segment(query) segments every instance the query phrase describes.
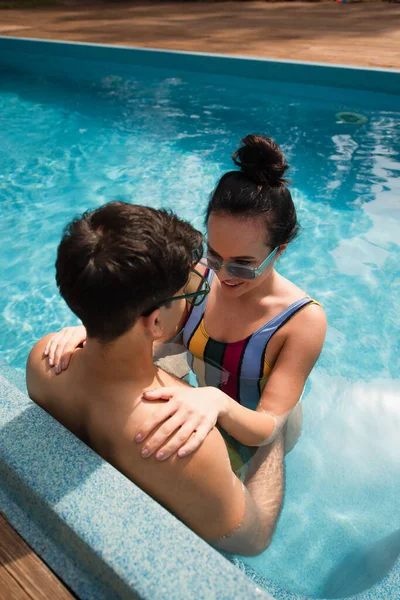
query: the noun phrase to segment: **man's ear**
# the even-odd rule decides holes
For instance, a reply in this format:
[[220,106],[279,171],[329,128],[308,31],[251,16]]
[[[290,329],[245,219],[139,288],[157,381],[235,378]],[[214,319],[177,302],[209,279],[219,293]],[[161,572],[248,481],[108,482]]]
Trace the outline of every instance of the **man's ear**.
[[141,317],[142,319],[143,325],[153,341],[157,341],[163,337],[163,326],[161,316],[161,312],[159,308],[157,308],[149,315],[145,317]]
[[288,243],[287,243],[280,245],[278,252],[277,250],[276,258],[277,258],[282,255],[285,250],[287,249]]

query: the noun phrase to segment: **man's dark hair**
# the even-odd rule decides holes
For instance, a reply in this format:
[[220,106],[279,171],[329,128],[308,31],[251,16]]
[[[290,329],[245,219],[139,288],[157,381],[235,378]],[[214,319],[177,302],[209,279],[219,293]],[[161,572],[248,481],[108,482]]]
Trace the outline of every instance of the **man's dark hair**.
[[61,294],[71,310],[80,318],[87,331],[87,335],[105,342],[110,342],[128,331],[140,316],[174,294],[183,287],[188,279],[194,252],[202,243],[202,235],[189,224],[170,212],[122,202],[111,202],[95,210],[86,212],[66,226],[58,251],[56,263],[56,280]]

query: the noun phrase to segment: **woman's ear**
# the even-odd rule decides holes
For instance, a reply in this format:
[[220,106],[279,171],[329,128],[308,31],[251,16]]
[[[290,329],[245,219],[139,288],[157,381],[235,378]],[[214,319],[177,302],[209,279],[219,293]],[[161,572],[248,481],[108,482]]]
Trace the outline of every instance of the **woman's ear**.
[[161,339],[163,336],[163,326],[161,316],[161,312],[159,308],[157,308],[149,315],[145,317],[142,317],[144,326],[146,330],[154,342],[155,341]]

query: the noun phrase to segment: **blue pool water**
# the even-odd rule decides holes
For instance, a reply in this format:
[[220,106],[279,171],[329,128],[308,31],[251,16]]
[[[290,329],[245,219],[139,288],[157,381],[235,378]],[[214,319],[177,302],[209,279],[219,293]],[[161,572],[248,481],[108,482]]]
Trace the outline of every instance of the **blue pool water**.
[[[0,355],[14,366],[22,369],[31,345],[44,334],[76,321],[59,297],[54,281],[55,252],[63,227],[73,215],[116,198],[157,207],[170,207],[201,229],[207,198],[219,176],[232,166],[229,155],[247,132],[267,132],[284,148],[291,167],[292,188],[303,232],[280,260],[279,270],[323,304],[330,323],[324,351],[311,377],[305,402],[303,436],[288,458],[285,504],[272,546],[264,555],[244,562],[278,587],[312,597],[344,597],[364,590],[384,576],[400,553],[399,480],[400,454],[400,287],[399,282],[400,246],[400,112],[341,102],[336,93],[323,102],[270,91],[266,82],[237,88],[229,78],[199,78],[174,72],[138,69],[122,75],[110,66],[106,75],[92,77],[88,83],[3,69],[0,80]],[[364,125],[344,124],[335,116],[342,110],[355,110],[369,119]]]

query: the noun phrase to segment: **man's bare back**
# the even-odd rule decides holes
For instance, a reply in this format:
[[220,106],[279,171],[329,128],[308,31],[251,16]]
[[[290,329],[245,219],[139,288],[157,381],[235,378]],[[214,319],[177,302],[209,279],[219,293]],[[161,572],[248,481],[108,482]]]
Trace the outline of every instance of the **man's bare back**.
[[[213,506],[201,502],[196,496],[201,492],[197,490],[198,483],[191,489],[185,490],[193,470],[206,469],[209,487],[217,483],[215,490],[219,496],[241,496],[241,484],[230,469],[224,469],[225,479],[213,482],[208,458],[217,455],[229,465],[229,458],[221,435],[215,429],[195,456],[184,459],[174,456],[162,463],[151,457],[145,460],[141,455],[141,446],[133,442],[139,427],[163,402],[147,402],[142,399],[142,392],[156,386],[177,384],[186,385],[155,366],[155,377],[146,388],[140,389],[133,379],[116,378],[108,379],[103,374],[87,372],[84,361],[85,349],[77,350],[68,370],[57,376],[49,367],[47,359],[43,358],[43,352],[48,340],[48,335],[36,345],[30,354],[27,373],[28,390],[32,399],[86,443],[101,456],[153,497],[176,514],[198,534],[208,539],[216,539],[225,535],[239,526],[244,514],[244,499],[235,504],[223,523],[213,518]],[[215,474],[220,478],[221,474],[218,468]]]

